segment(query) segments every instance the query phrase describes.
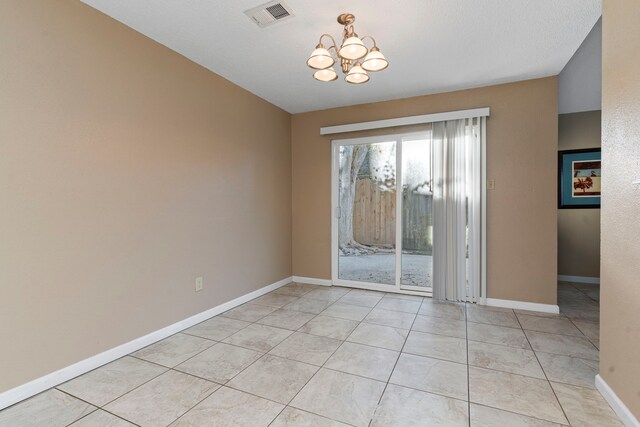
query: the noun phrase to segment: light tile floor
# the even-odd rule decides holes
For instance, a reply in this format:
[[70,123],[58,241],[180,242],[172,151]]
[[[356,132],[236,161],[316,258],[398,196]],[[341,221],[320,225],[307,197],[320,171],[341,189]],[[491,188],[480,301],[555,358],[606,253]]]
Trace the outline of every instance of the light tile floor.
[[334,287],[291,284],[104,366],[0,412],[0,426],[218,426],[494,426],[622,426],[611,409],[593,386],[598,367],[598,286],[559,283],[558,294],[562,314],[556,315],[462,304],[434,303],[432,299]]

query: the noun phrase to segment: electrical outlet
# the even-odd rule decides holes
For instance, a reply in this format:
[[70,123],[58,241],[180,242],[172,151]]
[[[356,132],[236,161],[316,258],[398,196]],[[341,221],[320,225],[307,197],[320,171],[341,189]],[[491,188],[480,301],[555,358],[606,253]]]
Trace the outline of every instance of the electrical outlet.
[[195,287],[195,291],[197,292],[202,290],[203,288],[203,277],[198,277],[196,278]]
[[491,179],[487,181],[487,189],[491,190],[495,189],[495,180]]

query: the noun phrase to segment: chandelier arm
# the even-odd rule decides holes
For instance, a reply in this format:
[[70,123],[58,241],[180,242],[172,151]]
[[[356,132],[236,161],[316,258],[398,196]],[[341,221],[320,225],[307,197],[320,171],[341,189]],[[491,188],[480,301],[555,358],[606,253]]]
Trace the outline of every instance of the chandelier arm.
[[322,41],[323,37],[327,37],[330,38],[333,44],[332,46],[327,49],[329,49],[332,47],[336,48],[334,47],[337,45],[334,38],[329,34],[325,33],[326,34],[322,34],[319,39],[319,43],[322,44]]
[[[338,16],[338,22],[343,26],[342,43],[338,44],[334,38],[329,34],[322,34],[319,38],[319,43],[315,48],[324,50],[314,56],[315,51],[309,59],[307,63],[310,67],[316,68],[309,64],[315,61],[315,56],[321,57],[318,62],[326,61],[327,55],[333,58],[334,62],[338,62],[344,74],[348,74],[344,79],[349,83],[358,84],[365,83],[370,80],[367,71],[378,71],[385,68],[388,64],[383,55],[379,51],[376,40],[371,36],[366,36],[359,38],[354,27],[355,16],[349,13],[344,13]],[[314,74],[314,78],[318,80],[325,81],[335,80],[337,77],[332,66],[324,68],[325,74],[317,75],[319,71]],[[371,70],[366,70],[359,61],[363,58],[372,60],[370,66]],[[349,59],[345,57],[341,56],[340,52],[344,49],[346,55],[351,57],[361,54],[363,47],[366,54],[359,58]],[[327,48],[321,43],[325,37],[331,40],[332,45]],[[364,43],[364,39],[370,39],[373,46],[369,49]],[[357,40],[351,40],[348,45],[345,45],[346,40],[353,37]],[[375,55],[368,57],[374,51]],[[333,57],[334,53],[336,58]]]
[[339,54],[337,46],[335,44],[328,47],[327,48],[328,52],[329,51],[332,49],[333,49],[335,54],[337,57],[337,58],[341,58]]
[[373,44],[373,48],[377,48],[377,44],[375,40],[372,36],[366,35],[368,36],[364,36],[360,39],[364,42],[365,39],[369,39],[371,40]]

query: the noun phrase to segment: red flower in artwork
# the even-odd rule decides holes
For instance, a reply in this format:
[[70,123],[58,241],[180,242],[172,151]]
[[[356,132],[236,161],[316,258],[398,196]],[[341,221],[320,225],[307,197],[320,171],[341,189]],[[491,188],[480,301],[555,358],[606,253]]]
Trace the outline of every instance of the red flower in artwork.
[[578,182],[574,182],[574,189],[581,189],[584,193],[585,191],[593,186],[593,181],[591,177],[584,178],[586,179],[578,178]]

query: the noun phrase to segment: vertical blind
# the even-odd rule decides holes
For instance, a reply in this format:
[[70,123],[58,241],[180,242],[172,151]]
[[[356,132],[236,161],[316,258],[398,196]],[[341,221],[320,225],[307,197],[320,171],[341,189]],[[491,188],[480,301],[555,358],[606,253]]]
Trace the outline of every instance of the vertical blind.
[[434,227],[433,246],[433,299],[456,301],[476,302],[483,298],[481,269],[482,261],[482,147],[483,127],[486,123],[484,118],[450,120],[433,123],[432,137],[433,149],[434,195],[433,204]]

